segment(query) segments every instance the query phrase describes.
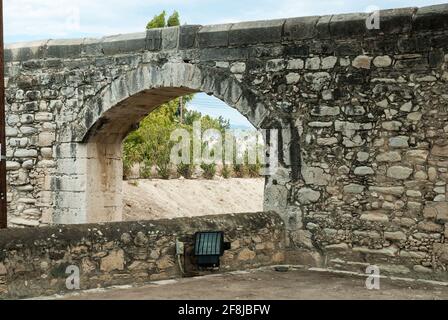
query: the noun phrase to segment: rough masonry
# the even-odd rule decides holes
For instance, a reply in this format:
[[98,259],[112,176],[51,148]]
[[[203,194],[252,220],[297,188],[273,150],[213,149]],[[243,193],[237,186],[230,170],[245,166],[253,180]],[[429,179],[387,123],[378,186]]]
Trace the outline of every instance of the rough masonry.
[[[223,272],[243,270],[284,263],[285,235],[283,220],[275,213],[253,213],[249,214],[226,215],[154,221],[117,223],[70,226],[58,226],[29,229],[7,230],[0,233],[0,299],[9,299],[51,295],[75,291],[76,287],[67,286],[67,279],[72,275],[79,274],[79,290],[95,289],[119,285],[134,285],[186,276],[198,276],[212,273],[210,271],[198,270],[191,255],[194,234],[199,230],[223,230],[227,241],[231,242],[231,250],[227,251],[221,260]],[[177,239],[186,243],[185,256],[179,257],[175,256]]]
[[447,198],[448,162],[448,4],[421,8],[409,8],[380,11],[380,29],[366,29],[367,14],[347,14],[206,26],[185,26],[95,39],[53,40],[11,45],[6,49],[9,194],[10,226],[35,226],[119,220],[121,215],[121,142],[142,118],[162,103],[185,94],[202,91],[215,96],[241,112],[258,128],[281,129],[280,170],[266,180],[265,209],[277,211],[284,219],[288,232],[288,246],[296,251],[298,259],[311,264],[325,263],[338,268],[363,268],[374,260],[393,266],[393,270],[404,274],[416,272],[422,275],[443,275],[448,265],[448,202]]

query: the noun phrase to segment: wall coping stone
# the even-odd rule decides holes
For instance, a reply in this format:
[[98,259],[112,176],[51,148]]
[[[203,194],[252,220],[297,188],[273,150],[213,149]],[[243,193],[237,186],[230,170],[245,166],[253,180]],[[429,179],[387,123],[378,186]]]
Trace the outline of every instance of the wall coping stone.
[[270,43],[282,43],[290,41],[300,41],[313,38],[326,39],[338,39],[364,37],[389,34],[410,34],[414,32],[435,31],[448,28],[448,4],[443,4],[417,8],[405,8],[384,10],[380,11],[382,27],[378,30],[368,30],[365,25],[368,13],[355,13],[282,19],[201,26],[197,25],[189,25],[160,29],[153,29],[142,32],[109,36],[98,39],[91,38],[46,40],[8,44],[5,48],[5,61],[8,62],[50,58],[58,58],[63,59],[97,55],[111,55],[147,51],[176,50],[236,46],[245,46]]

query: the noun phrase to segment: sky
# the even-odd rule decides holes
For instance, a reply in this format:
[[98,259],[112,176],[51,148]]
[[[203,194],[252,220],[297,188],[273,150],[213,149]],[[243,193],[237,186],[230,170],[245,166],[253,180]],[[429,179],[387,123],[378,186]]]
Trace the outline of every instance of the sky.
[[[143,31],[148,21],[155,15],[165,9],[169,14],[176,9],[181,15],[182,24],[215,24],[245,21],[319,15],[355,12],[370,12],[378,8],[383,9],[405,7],[418,7],[444,3],[448,1],[425,0],[268,0],[123,0],[4,0],[5,42],[9,43],[45,39],[58,39],[86,37],[98,37],[117,34]],[[200,93],[189,107],[212,116],[223,116],[230,119],[232,124],[237,127],[250,125],[244,117],[217,99]]]

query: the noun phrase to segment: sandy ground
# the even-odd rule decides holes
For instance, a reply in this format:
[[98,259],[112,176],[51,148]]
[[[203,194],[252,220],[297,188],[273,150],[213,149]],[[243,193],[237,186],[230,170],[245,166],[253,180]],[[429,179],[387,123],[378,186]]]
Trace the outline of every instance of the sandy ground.
[[123,181],[124,201],[124,219],[128,221],[198,216],[222,214],[259,212],[263,211],[264,179],[221,179],[218,180],[137,180],[137,185],[128,181]]
[[62,299],[73,300],[211,300],[346,300],[394,300],[398,299],[413,300],[431,300],[448,299],[448,287],[414,281],[412,282],[386,279],[381,279],[380,290],[367,290],[365,284],[366,278],[358,276],[323,272],[300,270],[292,270],[288,272],[279,272],[269,269],[214,276],[166,281],[135,288],[123,289],[110,289],[103,292],[84,293],[74,296],[67,296]]

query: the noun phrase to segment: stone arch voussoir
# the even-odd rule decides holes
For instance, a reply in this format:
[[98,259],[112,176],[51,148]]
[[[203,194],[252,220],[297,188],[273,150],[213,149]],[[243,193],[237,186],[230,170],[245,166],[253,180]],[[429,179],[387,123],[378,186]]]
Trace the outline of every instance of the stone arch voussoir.
[[125,108],[127,100],[135,96],[144,94],[149,91],[154,91],[164,88],[175,88],[184,89],[188,92],[203,92],[216,97],[237,110],[249,120],[256,128],[260,128],[267,117],[269,112],[259,97],[246,86],[238,81],[230,73],[212,68],[185,63],[169,62],[162,65],[142,65],[116,78],[99,93],[85,104],[78,120],[63,130],[60,136],[60,142],[83,142],[89,139],[89,133],[94,126],[101,126],[108,113],[117,108]]

